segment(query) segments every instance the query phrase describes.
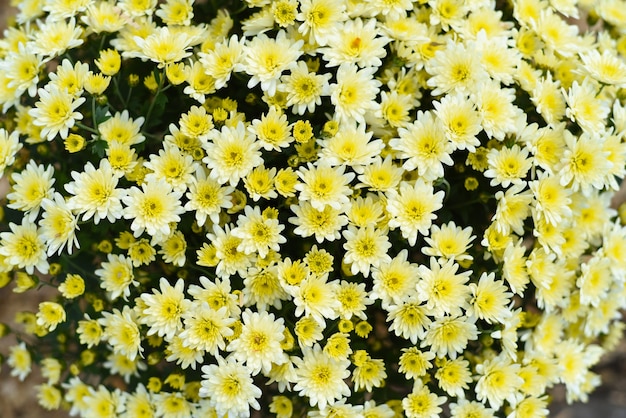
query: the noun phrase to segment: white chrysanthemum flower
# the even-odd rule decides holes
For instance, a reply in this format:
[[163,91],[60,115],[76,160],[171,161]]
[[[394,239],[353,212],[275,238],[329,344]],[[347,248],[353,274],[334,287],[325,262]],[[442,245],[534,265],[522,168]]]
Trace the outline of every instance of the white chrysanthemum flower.
[[174,286],[170,285],[166,278],[161,278],[159,282],[159,290],[153,289],[152,294],[144,293],[140,296],[144,307],[140,312],[139,322],[148,326],[147,336],[155,334],[168,340],[170,339],[183,328],[182,317],[191,307],[191,301],[185,298],[184,291],[185,284],[183,279],[178,279]]
[[346,11],[346,5],[344,0],[300,0],[300,13],[297,14],[296,19],[301,22],[298,31],[304,36],[308,36],[309,43],[315,43],[321,46],[327,45],[329,37],[340,27],[342,22],[348,19]]
[[50,332],[54,331],[59,324],[65,322],[67,318],[66,312],[62,305],[56,302],[44,301],[39,304],[36,316],[36,324]]
[[154,154],[149,156],[149,160],[144,163],[144,167],[152,171],[144,177],[146,182],[165,180],[175,192],[185,192],[194,179],[194,173],[199,165],[194,161],[192,156],[183,154],[178,148],[172,145],[165,145],[159,151],[158,155]]
[[442,316],[434,321],[428,328],[422,341],[420,347],[425,347],[430,346],[430,351],[434,352],[438,357],[442,357],[447,356],[454,360],[460,354],[464,352],[470,340],[474,340],[478,339],[479,333],[474,318],[469,318],[465,316]]
[[150,60],[158,64],[159,68],[181,61],[193,53],[187,49],[192,47],[194,38],[184,31],[174,31],[170,27],[165,26],[156,28],[145,38],[134,36],[133,40],[136,44],[137,50],[128,52],[122,54],[131,57],[137,57],[143,60]]
[[40,55],[44,57],[44,61],[48,61],[63,54],[66,50],[75,48],[83,44],[84,40],[82,38],[83,28],[76,25],[76,19],[73,17],[68,21],[49,18],[38,27],[38,31],[33,34],[33,39],[28,45],[28,49],[33,53]]
[[224,186],[220,184],[213,178],[207,175],[207,170],[201,167],[198,167],[186,194],[188,200],[184,207],[186,211],[195,213],[195,218],[198,225],[203,226],[208,219],[215,224],[219,224],[219,216],[223,209],[229,209],[233,206],[231,194],[236,190],[230,186]]
[[222,307],[227,307],[228,316],[233,317],[239,317],[240,313],[239,299],[238,295],[231,288],[231,284],[228,278],[222,280],[219,278],[210,279],[204,276],[199,276],[200,286],[193,284],[189,286],[188,293],[193,297],[195,301],[202,302],[207,302],[209,306],[214,310],[218,310]]
[[303,182],[296,184],[295,188],[300,192],[298,200],[309,201],[314,208],[320,211],[327,205],[337,210],[350,203],[349,196],[353,193],[349,185],[355,176],[354,173],[345,173],[345,166],[331,167],[325,160],[321,160],[315,165],[308,163],[307,167],[300,167],[298,174]]
[[198,53],[200,63],[202,64],[208,74],[215,79],[215,88],[218,89],[225,87],[230,79],[232,72],[241,70],[244,53],[245,38],[239,40],[237,35],[232,35],[230,39],[217,43],[212,50]]
[[29,115],[32,116],[34,125],[41,126],[41,137],[51,141],[59,134],[64,140],[69,134],[69,129],[75,125],[76,121],[83,119],[83,114],[77,111],[77,108],[87,100],[83,97],[76,98],[70,94],[65,89],[61,89],[58,85],[49,83],[45,88],[40,88],[38,92],[40,100],[35,105],[35,107],[29,110]]
[[412,391],[402,401],[403,410],[407,418],[436,418],[440,417],[443,410],[439,405],[444,404],[448,399],[444,396],[438,396],[434,393],[423,383],[421,379],[417,379],[414,384]]
[[92,2],[89,0],[77,0],[73,1],[61,0],[47,0],[43,6],[43,10],[49,13],[51,20],[57,21],[71,18],[86,10],[86,7]]
[[534,208],[538,217],[543,218],[549,223],[556,226],[571,217],[572,211],[570,207],[572,190],[560,184],[560,177],[551,175],[545,172],[540,172],[538,176],[537,180],[531,181],[528,185],[534,196]]
[[103,328],[103,337],[111,346],[114,351],[127,356],[130,361],[134,361],[137,355],[141,355],[143,349],[141,346],[141,337],[135,313],[127,304],[122,311],[115,309],[111,312],[103,312],[102,317],[97,321]]
[[579,36],[579,31],[578,26],[569,23],[561,16],[550,8],[543,8],[539,13],[538,18],[531,20],[531,26],[532,28],[551,51],[556,51],[564,57],[570,57],[578,53],[583,45],[582,40]]
[[341,229],[348,223],[348,219],[342,209],[336,209],[329,205],[324,206],[321,210],[314,208],[310,201],[299,201],[297,205],[291,205],[290,208],[295,215],[287,220],[296,227],[293,232],[298,235],[305,238],[314,235],[317,242],[321,244],[324,240],[329,241],[337,240],[341,238]]
[[49,256],[56,252],[60,254],[67,245],[67,253],[72,255],[73,247],[80,248],[76,232],[79,228],[78,225],[78,219],[70,209],[65,199],[61,194],[57,192],[51,198],[43,200],[41,205],[44,211],[40,223],[41,233],[46,242],[47,252]]
[[561,88],[559,80],[553,81],[551,72],[548,72],[546,77],[541,79],[531,91],[531,99],[537,110],[543,117],[546,122],[552,125],[557,125],[562,119],[566,111],[566,106],[564,94]]
[[206,365],[201,368],[203,372],[199,396],[208,398],[209,404],[214,407],[219,416],[227,416],[237,418],[248,418],[250,415],[250,408],[260,410],[260,405],[256,399],[262,395],[262,391],[255,385],[248,367],[233,359],[224,360],[221,356],[216,356],[217,364]]
[[156,10],[155,15],[162,19],[163,23],[169,26],[181,25],[182,26],[188,26],[191,24],[191,20],[194,16],[193,7],[193,0],[168,0],[165,2],[159,4],[158,10]]
[[529,155],[529,150],[525,147],[520,148],[516,143],[511,148],[503,147],[500,149],[494,148],[490,149],[487,155],[488,163],[488,169],[484,172],[484,176],[491,179],[490,184],[492,186],[502,185],[502,187],[508,187],[512,184],[518,184],[522,185],[526,183],[525,177],[532,166],[532,159]]
[[89,66],[87,63],[77,62],[73,64],[69,59],[63,59],[62,63],[57,67],[55,72],[49,74],[50,80],[49,85],[57,85],[62,90],[64,90],[71,95],[75,97],[82,95],[85,81],[89,72]]
[[482,121],[482,128],[488,136],[503,141],[506,135],[516,132],[518,119],[523,115],[523,111],[514,104],[515,98],[515,90],[511,88],[501,88],[499,83],[483,83],[471,97],[476,105]]
[[610,259],[599,255],[595,255],[585,262],[580,265],[581,272],[576,281],[577,288],[580,289],[580,303],[583,305],[597,307],[608,297],[608,293],[610,289],[613,277],[610,273]]
[[207,154],[203,161],[211,169],[210,177],[215,179],[222,184],[229,182],[231,186],[236,186],[240,179],[244,178],[253,168],[259,165],[263,162],[260,151],[261,143],[255,140],[255,136],[251,132],[247,131],[243,122],[239,122],[235,127],[223,126],[221,131],[213,130],[208,134],[209,140],[202,145]]
[[435,108],[434,113],[441,121],[443,125],[446,138],[453,144],[455,150],[462,150],[466,149],[471,152],[475,152],[476,147],[480,145],[480,140],[476,137],[483,129],[482,122],[482,118],[474,103],[465,96],[457,92],[445,96],[438,102],[433,103]]
[[303,348],[303,358],[294,358],[294,363],[296,367],[296,384],[293,391],[298,391],[300,396],[305,396],[309,398],[309,403],[312,407],[317,405],[323,411],[328,405],[332,405],[338,400],[350,396],[351,392],[344,380],[350,376],[350,372],[348,368],[351,362],[347,359],[335,359],[331,357],[322,350],[318,344],[314,344],[312,348]]
[[407,249],[402,249],[391,261],[382,263],[377,267],[372,268],[373,287],[369,294],[370,299],[380,299],[383,308],[387,310],[390,304],[398,305],[402,303],[408,295],[416,289],[416,285],[419,277],[418,265],[407,261],[408,255]]
[[266,376],[273,366],[282,364],[288,361],[288,356],[282,351],[281,342],[284,338],[284,331],[285,327],[283,318],[275,318],[274,313],[262,312],[253,312],[247,309],[241,314],[242,327],[241,332],[237,338],[231,341],[227,348],[228,351],[232,352],[231,356],[238,361],[247,365],[253,376],[261,372]]
[[137,144],[142,142],[146,139],[142,133],[141,135],[141,129],[145,119],[144,117],[139,117],[135,119],[130,118],[129,111],[125,109],[121,112],[116,112],[113,116],[102,122],[98,126],[98,131],[102,139],[110,143],[115,141],[128,146]]
[[453,0],[429,0],[428,3],[431,8],[430,19],[430,25],[435,26],[439,24],[444,31],[448,31],[452,27],[460,27],[464,21],[465,17],[470,9],[468,4],[464,3],[463,1]]
[[18,50],[6,56],[0,63],[0,70],[4,72],[8,80],[7,87],[13,90],[16,97],[20,96],[26,91],[31,98],[35,96],[37,92],[37,86],[39,79],[40,71],[43,65],[43,60],[41,56],[36,54],[31,50],[26,50],[26,43],[18,43]]
[[34,223],[23,217],[21,226],[11,222],[9,224],[10,231],[0,233],[0,256],[4,256],[3,263],[10,267],[24,268],[28,274],[33,274],[35,268],[40,272],[44,274],[48,272],[49,266],[44,238]]
[[128,190],[127,195],[122,198],[123,203],[127,206],[123,209],[123,215],[125,219],[132,219],[131,229],[137,238],[145,231],[155,239],[161,241],[169,236],[171,232],[171,228],[170,223],[179,222],[184,209],[181,204],[181,199],[183,192],[173,191],[168,183],[163,180],[156,180],[149,182],[143,183],[140,189],[134,186]]
[[11,372],[11,376],[16,376],[21,382],[30,374],[32,367],[32,357],[24,342],[20,342],[19,344],[11,346],[9,349],[9,354],[7,358],[7,364],[12,368]]
[[367,316],[366,312],[367,306],[373,304],[374,300],[370,298],[368,293],[365,288],[365,283],[355,283],[342,280],[336,293],[336,297],[340,304],[338,311],[339,315],[342,319],[350,320],[353,318],[358,318],[364,321],[367,321]]
[[398,137],[390,139],[389,144],[394,150],[399,151],[399,157],[407,159],[402,166],[406,171],[418,170],[419,175],[426,180],[433,181],[444,176],[444,165],[451,166],[453,161],[450,155],[454,150],[454,145],[445,135],[441,119],[434,117],[434,113],[418,111],[414,123],[398,128]]
[[107,254],[107,261],[102,261],[100,269],[96,269],[94,273],[100,280],[100,287],[107,291],[111,300],[114,300],[121,296],[126,300],[130,296],[131,286],[135,287],[139,285],[139,282],[135,280],[132,260],[122,255],[112,254]]
[[118,181],[123,175],[113,170],[108,160],[102,159],[97,170],[90,161],[85,165],[83,173],[74,171],[71,174],[73,180],[65,185],[66,191],[72,195],[68,201],[68,207],[82,216],[83,221],[93,218],[95,224],[99,224],[100,220],[106,219],[111,223],[122,217],[123,209],[121,204],[121,200],[125,195],[125,190],[117,187]]
[[511,230],[520,235],[524,234],[524,221],[531,213],[532,195],[530,191],[525,188],[525,184],[514,184],[504,192],[500,190],[495,195],[497,202],[496,212],[492,219],[495,230],[502,234],[509,234]]
[[320,48],[318,52],[323,53],[323,59],[328,62],[327,67],[333,67],[345,64],[355,64],[361,67],[379,67],[383,64],[381,60],[386,54],[385,46],[391,40],[385,36],[378,36],[380,32],[377,27],[377,23],[376,19],[369,19],[364,22],[359,18],[347,21],[340,30],[331,33],[328,37],[328,46],[324,48]]
[[275,38],[270,38],[264,34],[260,34],[247,43],[244,49],[244,56],[242,66],[246,73],[252,76],[247,84],[250,89],[260,83],[262,90],[272,96],[276,93],[277,84],[282,72],[295,67],[298,59],[302,53],[303,40],[299,40],[295,42],[288,38],[284,30],[280,30]]
[[598,89],[594,81],[586,77],[580,85],[577,81],[574,81],[571,87],[566,91],[563,89],[567,105],[566,116],[577,123],[582,129],[592,135],[597,135],[606,131],[606,121],[610,112],[610,105],[608,101],[598,96]]
[[339,67],[336,74],[336,83],[330,85],[331,102],[335,106],[334,119],[340,122],[347,122],[352,123],[355,121],[361,124],[365,124],[365,114],[369,111],[374,112],[378,109],[379,105],[375,99],[380,89],[382,83],[373,76],[377,69],[376,67],[368,67],[359,70],[355,64],[344,64]]
[[0,178],[2,178],[7,167],[11,167],[14,162],[16,153],[23,147],[19,139],[19,132],[17,131],[9,132],[3,128],[0,128]]
[[[522,60],[522,55],[518,48],[512,46],[510,40],[510,36],[488,36],[484,27],[477,34],[476,46],[480,54],[480,60],[483,67],[495,82],[498,86],[501,82],[506,85],[511,85],[514,81],[514,76]],[[482,10],[474,10],[471,16],[479,16],[481,12],[494,11],[484,7]],[[497,30],[502,30],[508,26],[502,22],[497,22]],[[487,24],[480,21],[480,17],[476,17],[477,25]]]
[[217,356],[220,350],[226,350],[226,339],[234,335],[234,331],[230,328],[235,321],[235,318],[229,316],[229,311],[227,306],[222,306],[218,309],[209,306],[208,302],[204,301],[195,301],[190,309],[189,309],[182,315],[184,324],[183,330],[179,335],[182,341],[182,345],[191,349],[207,353],[213,356]]
[[494,273],[487,274],[483,272],[480,277],[478,283],[472,283],[469,285],[472,295],[467,312],[468,316],[475,316],[482,320],[484,320],[488,323],[504,323],[512,314],[509,303],[513,293],[507,291],[508,289],[503,280],[497,280]]
[[33,223],[38,216],[43,200],[52,197],[54,190],[53,185],[56,179],[54,177],[54,167],[51,165],[46,166],[36,164],[35,160],[30,160],[27,166],[21,172],[12,174],[11,179],[13,183],[11,191],[7,196],[9,203],[7,207],[25,212],[24,217]]
[[350,266],[350,270],[352,274],[362,273],[364,277],[368,277],[370,272],[371,267],[379,267],[381,263],[390,262],[391,258],[387,253],[391,246],[386,230],[378,228],[372,225],[361,228],[350,225],[342,234],[346,241],[343,246],[346,251],[343,260],[345,264]]
[[488,75],[481,65],[481,56],[479,51],[473,46],[449,40],[445,47],[436,51],[433,58],[426,62],[425,70],[432,76],[427,81],[428,86],[434,88],[432,95],[437,96],[454,91],[459,93],[468,95],[474,91],[480,82],[487,79]]
[[366,15],[377,16],[383,16],[386,21],[405,18],[407,15],[407,11],[411,11],[413,8],[413,2],[410,0],[395,0],[391,1],[383,0],[372,0],[363,4]]
[[[132,17],[136,17],[149,16],[153,15],[157,5],[157,0],[121,0],[116,3],[122,10]],[[55,0],[61,2],[65,0]],[[87,0],[80,0],[83,1],[89,1]]]
[[310,71],[304,61],[298,61],[296,66],[292,67],[290,74],[281,77],[281,82],[278,86],[278,91],[287,93],[287,107],[292,106],[293,113],[302,115],[307,111],[313,113],[316,107],[322,104],[321,97],[329,95],[329,81],[332,76],[330,73],[318,74],[316,72]]
[[416,287],[418,298],[426,302],[426,307],[430,310],[438,317],[442,317],[446,315],[458,316],[463,313],[462,309],[467,309],[470,295],[470,289],[466,284],[472,271],[463,271],[458,274],[459,265],[452,259],[445,260],[430,257],[430,267],[421,264],[418,268],[420,279],[417,283]]
[[376,156],[380,155],[385,146],[384,142],[380,139],[371,140],[373,132],[367,131],[364,124],[361,125],[349,123],[341,124],[341,129],[334,135],[328,139],[318,141],[321,146],[320,157],[331,166],[347,165],[352,167],[357,171],[371,164]]
[[566,148],[561,158],[561,166],[559,172],[560,184],[565,187],[571,187],[572,191],[576,192],[581,190],[583,194],[589,195],[593,189],[600,190],[604,188],[607,175],[613,164],[608,160],[608,152],[603,149],[603,145],[601,140],[585,132],[579,138],[566,131],[565,138]]
[[450,259],[459,261],[472,260],[472,256],[466,253],[475,237],[472,233],[472,226],[464,228],[455,224],[453,220],[448,223],[440,226],[434,224],[431,228],[430,237],[424,237],[426,243],[430,246],[421,248],[422,253],[429,256],[441,257],[445,259]]
[[326,319],[333,319],[337,317],[340,304],[336,297],[336,293],[338,284],[337,280],[328,281],[328,275],[324,274],[319,276],[311,275],[306,278],[297,285],[287,287],[287,291],[293,296],[293,302],[296,306],[295,315],[297,317],[304,315],[315,320],[319,324],[323,327]]
[[384,160],[380,156],[375,158],[371,164],[362,168],[362,174],[358,175],[358,180],[362,183],[358,183],[355,187],[359,188],[364,187],[368,187],[371,191],[386,192],[397,187],[401,180],[404,172],[404,169],[394,163],[390,155],[387,155]]
[[476,370],[480,377],[476,386],[477,400],[482,401],[486,400],[492,408],[499,409],[505,400],[511,405],[515,405],[517,402],[518,391],[524,382],[520,375],[519,377],[520,365],[516,363],[512,363],[507,356],[501,355],[476,365]]
[[280,251],[280,244],[286,243],[286,238],[279,234],[285,229],[284,225],[280,224],[278,219],[270,218],[262,215],[259,206],[251,207],[246,205],[243,215],[239,215],[237,222],[237,227],[231,231],[232,235],[242,240],[236,249],[246,254],[258,253],[260,257],[264,258],[271,249],[276,252]]
[[288,121],[287,115],[275,106],[270,106],[269,111],[261,116],[261,119],[253,119],[251,125],[247,129],[257,137],[263,148],[267,151],[273,150],[278,151],[289,146],[294,139],[291,135],[291,126]]
[[434,188],[432,184],[419,179],[412,185],[407,182],[402,182],[397,190],[392,190],[387,193],[387,210],[391,218],[388,223],[390,228],[400,228],[403,236],[411,246],[416,244],[418,232],[425,236],[429,234],[429,229],[433,220],[438,217],[433,213],[443,206],[444,191],[434,192]]
[[221,278],[227,278],[237,273],[243,276],[252,262],[253,254],[247,254],[237,249],[242,242],[242,239],[232,234],[231,227],[229,224],[225,225],[223,230],[218,224],[213,224],[213,233],[208,233],[207,237],[215,248],[215,255],[219,261],[216,268],[216,275]]

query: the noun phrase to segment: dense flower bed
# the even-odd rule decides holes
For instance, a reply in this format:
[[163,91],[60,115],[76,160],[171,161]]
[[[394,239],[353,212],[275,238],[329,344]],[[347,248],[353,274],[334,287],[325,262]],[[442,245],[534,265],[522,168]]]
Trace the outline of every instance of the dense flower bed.
[[56,296],[1,328],[19,339],[4,356],[12,374],[23,380],[37,363],[47,381],[36,388],[41,406],[84,417],[249,417],[253,409],[280,417],[546,417],[550,388],[562,383],[570,400],[583,400],[601,382],[591,369],[623,336],[622,310],[626,304],[626,228],[611,200],[626,172],[626,2],[622,0],[470,0],[251,0],[243,1],[143,0],[22,0],[15,21],[0,40],[0,101],[3,111],[0,133],[0,175],[10,182],[0,236],[0,282],[19,294],[52,285]]

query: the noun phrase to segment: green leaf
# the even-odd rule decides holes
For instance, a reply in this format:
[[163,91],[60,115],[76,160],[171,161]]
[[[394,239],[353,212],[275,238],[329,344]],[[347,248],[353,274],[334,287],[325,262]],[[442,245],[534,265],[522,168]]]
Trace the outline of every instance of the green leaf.
[[108,148],[108,142],[104,140],[98,139],[98,140],[93,141],[91,150],[93,154],[94,154],[101,158],[105,158],[104,157]]
[[111,118],[111,116],[109,112],[109,107],[107,106],[97,106],[95,109],[95,121],[98,125],[99,124]]

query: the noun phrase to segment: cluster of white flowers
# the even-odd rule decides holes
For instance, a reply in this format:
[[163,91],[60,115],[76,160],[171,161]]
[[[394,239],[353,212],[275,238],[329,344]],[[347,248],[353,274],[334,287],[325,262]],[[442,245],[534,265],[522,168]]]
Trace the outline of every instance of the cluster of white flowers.
[[[17,316],[26,332],[6,357],[13,374],[23,380],[37,361],[47,381],[37,388],[40,404],[47,409],[66,407],[79,417],[249,417],[252,409],[280,417],[486,417],[531,418],[548,416],[548,394],[555,385],[564,385],[569,401],[582,400],[601,382],[592,369],[604,352],[615,347],[624,331],[621,313],[626,307],[626,209],[611,202],[626,172],[626,0],[586,0],[256,0],[196,3],[192,0],[20,0],[16,20],[0,40],[0,175],[10,182],[0,240],[0,285],[13,281],[17,293],[42,285],[58,288],[57,297]],[[40,357],[39,344],[49,344],[53,354]]]

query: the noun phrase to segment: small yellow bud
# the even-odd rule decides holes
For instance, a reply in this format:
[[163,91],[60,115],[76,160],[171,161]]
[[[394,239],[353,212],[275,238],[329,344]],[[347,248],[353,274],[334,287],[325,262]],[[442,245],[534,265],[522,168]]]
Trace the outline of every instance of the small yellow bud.
[[79,135],[75,134],[70,134],[64,139],[63,144],[66,150],[72,154],[81,150],[85,148],[85,144],[87,143],[83,137]]
[[51,263],[49,267],[49,273],[50,275],[55,276],[59,274],[62,270],[62,268],[61,264],[57,263]]
[[374,328],[366,321],[361,321],[356,324],[355,328],[355,332],[358,336],[362,338],[366,338],[372,330]]
[[162,359],[162,354],[158,352],[152,352],[154,353],[150,353],[147,357],[147,364],[153,366],[159,363]]
[[130,87],[134,87],[138,85],[139,81],[139,75],[135,74],[130,74],[128,77],[128,83]]
[[84,350],[81,354],[80,356],[81,360],[80,360],[82,365],[87,366],[93,364],[96,358],[96,354],[91,350]]
[[92,305],[93,309],[97,312],[101,312],[104,308],[104,301],[101,299],[94,299],[92,303]]
[[185,375],[178,373],[172,373],[166,378],[164,382],[174,389],[180,389],[184,386],[185,382]]
[[471,177],[471,176],[466,178],[464,182],[464,186],[467,191],[471,191],[476,190],[479,184],[478,180],[474,177]]
[[144,79],[143,83],[145,87],[153,93],[157,92],[158,86],[154,74],[147,75]]
[[147,388],[150,392],[156,393],[160,392],[162,385],[162,384],[161,380],[157,377],[150,377],[148,381]]
[[15,282],[16,286],[13,290],[13,292],[18,293],[22,293],[33,288],[37,286],[38,282],[37,278],[28,274],[24,272],[17,272],[15,275]]
[[76,375],[80,374],[81,370],[79,365],[75,363],[74,363],[70,365],[69,369],[70,373],[74,376],[78,376]]
[[104,75],[99,73],[95,73],[90,72],[85,79],[84,86],[85,90],[94,96],[101,96],[108,87],[110,83],[110,77]]
[[121,57],[118,51],[114,49],[107,49],[102,51],[101,49],[99,59],[95,59],[95,63],[98,68],[103,74],[108,76],[112,76],[118,73],[120,69],[121,65]]
[[113,250],[113,246],[111,242],[108,240],[103,240],[98,244],[97,249],[100,251],[107,254],[111,252]]
[[338,324],[338,329],[341,333],[345,333],[345,334],[349,333],[354,329],[354,325],[352,321],[345,319],[341,319]]
[[311,125],[309,121],[299,120],[294,123],[293,128],[293,135],[295,139],[298,143],[305,143],[309,141],[309,140],[313,138],[313,130]]

